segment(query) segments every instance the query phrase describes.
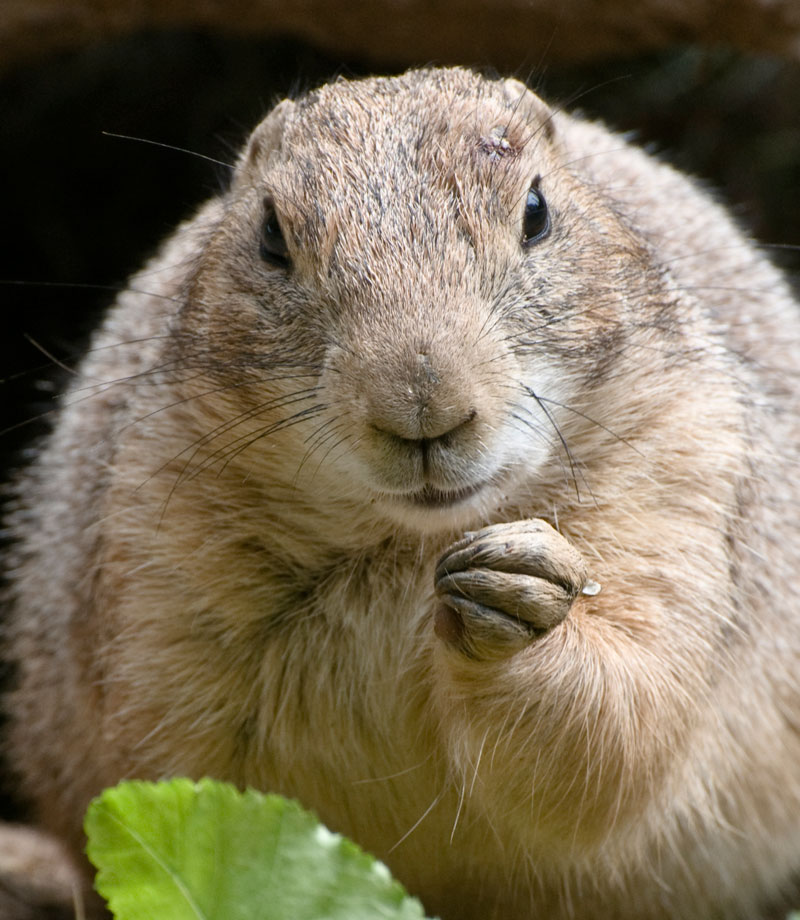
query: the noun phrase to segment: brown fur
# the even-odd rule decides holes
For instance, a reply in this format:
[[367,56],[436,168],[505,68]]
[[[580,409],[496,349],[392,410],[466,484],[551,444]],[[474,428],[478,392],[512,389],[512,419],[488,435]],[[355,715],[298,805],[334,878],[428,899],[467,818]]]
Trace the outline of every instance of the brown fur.
[[[11,652],[21,666],[21,683],[8,702],[13,719],[10,750],[43,823],[79,847],[81,815],[90,797],[122,777],[213,776],[294,796],[382,858],[442,918],[747,918],[786,885],[800,858],[798,507],[800,316],[782,277],[697,186],[600,127],[553,111],[513,81],[486,81],[464,70],[431,70],[389,80],[339,81],[277,109],[255,130],[228,191],[183,225],[119,298],[66,397],[57,427],[22,483],[10,525],[20,539],[12,564]],[[258,258],[265,196],[273,201],[292,257],[288,272]],[[536,176],[551,211],[551,233],[526,250],[520,245],[526,194]],[[481,483],[479,491],[458,501],[453,491]]]

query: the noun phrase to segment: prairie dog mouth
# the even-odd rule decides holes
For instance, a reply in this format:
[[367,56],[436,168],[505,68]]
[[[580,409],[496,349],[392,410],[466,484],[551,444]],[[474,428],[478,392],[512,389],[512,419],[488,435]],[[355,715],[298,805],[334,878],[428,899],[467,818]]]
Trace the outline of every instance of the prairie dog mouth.
[[402,499],[418,507],[429,508],[441,508],[454,506],[476,494],[489,484],[486,480],[463,487],[459,489],[446,490],[427,485],[421,490],[402,496]]

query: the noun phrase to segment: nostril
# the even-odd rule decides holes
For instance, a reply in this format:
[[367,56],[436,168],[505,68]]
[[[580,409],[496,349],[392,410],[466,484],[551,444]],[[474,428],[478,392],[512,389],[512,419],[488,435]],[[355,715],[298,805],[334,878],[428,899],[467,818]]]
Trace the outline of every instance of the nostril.
[[398,440],[415,444],[425,449],[431,442],[447,438],[469,425],[478,417],[477,408],[471,407],[465,412],[458,414],[451,410],[433,411],[428,408],[417,413],[392,418],[386,413],[376,413],[369,424],[374,430]]
[[453,424],[439,435],[435,435],[432,437],[440,437],[454,432],[472,423],[477,417],[477,409],[474,407],[470,407],[467,411],[456,420],[454,424]]

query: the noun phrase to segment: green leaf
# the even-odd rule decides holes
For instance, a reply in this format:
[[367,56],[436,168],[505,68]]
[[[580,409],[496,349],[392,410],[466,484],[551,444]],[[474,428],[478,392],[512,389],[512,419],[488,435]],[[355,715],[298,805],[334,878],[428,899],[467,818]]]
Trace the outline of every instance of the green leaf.
[[348,840],[327,830],[313,815],[287,799],[250,790],[242,794],[232,786],[207,779],[195,783],[185,778],[159,783],[130,781],[108,790],[90,804],[85,823],[90,861],[98,868],[96,887],[119,920],[296,920],[419,920],[425,916],[419,901],[408,896],[383,865]]

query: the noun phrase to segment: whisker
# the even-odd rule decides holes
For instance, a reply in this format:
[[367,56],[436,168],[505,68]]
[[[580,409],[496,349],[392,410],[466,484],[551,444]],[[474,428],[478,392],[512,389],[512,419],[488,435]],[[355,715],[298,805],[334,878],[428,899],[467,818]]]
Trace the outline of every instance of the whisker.
[[[287,403],[282,400],[292,399],[300,393],[314,393],[314,387],[307,390],[297,391],[284,397],[277,397],[248,410],[221,424],[186,446],[178,453],[162,464],[138,486],[137,490],[142,488],[149,482],[163,472],[172,464],[186,453],[191,452],[176,480],[176,485],[185,481],[189,478],[192,462],[202,447],[233,428],[247,421],[266,409],[280,409]],[[225,452],[231,445],[229,444],[214,453]]]
[[585,413],[567,404],[542,396],[538,396],[538,402],[545,402],[563,409],[589,422],[609,434],[618,441],[628,447],[640,456],[645,457],[644,453],[640,450],[628,440],[601,422]]
[[[352,436],[348,434],[345,434],[338,440],[332,444],[320,459],[312,475],[312,479],[316,476],[324,463],[334,450],[342,444],[348,441]],[[354,441],[353,446],[357,446],[363,438],[359,437]]]
[[132,141],[186,154],[222,167],[232,171],[236,168],[234,165],[192,150],[178,146],[145,138],[117,133],[103,130],[101,134],[107,137]]
[[338,416],[326,420],[313,432],[305,439],[309,446],[298,465],[294,480],[297,481],[302,470],[308,460],[312,457],[314,453],[342,429],[343,425]]
[[[248,441],[226,456],[218,472],[219,476],[226,469],[230,462],[254,444],[277,431],[284,430],[324,410],[325,406],[321,404],[317,404],[299,411],[267,427],[260,431]],[[194,475],[198,475],[203,470],[199,468]],[[208,468],[212,464],[208,464],[203,467]]]
[[[545,432],[539,427],[533,419],[526,419],[515,412],[511,412],[511,417],[540,439],[545,445],[549,447],[551,443]],[[572,479],[563,458],[560,454],[556,454],[556,459],[561,469],[565,481],[568,485]],[[530,414],[529,410],[519,406],[517,408]]]
[[[224,446],[215,450],[200,463],[191,474],[184,475],[191,467],[192,461],[202,447],[236,427],[258,416],[261,412],[269,410],[282,409],[289,405],[309,399],[317,392],[316,386],[301,390],[265,402],[236,416],[207,433],[170,460],[167,465],[185,453],[194,448],[184,467],[184,471],[179,478],[181,482],[186,481],[213,464],[222,457],[234,446],[251,437],[252,432],[239,436]],[[271,423],[266,429],[277,423]]]
[[390,854],[402,844],[420,825],[439,803],[443,798],[445,790],[443,788],[434,798],[429,806],[425,809],[421,815],[402,835],[389,849],[388,852]]
[[[262,428],[255,433],[251,432],[246,436],[242,436],[219,450],[190,470],[187,463],[181,472],[176,476],[164,501],[158,524],[159,530],[163,523],[169,504],[177,489],[186,483],[191,481],[211,467],[216,462],[222,460],[222,465],[217,475],[220,476],[230,463],[245,450],[263,438],[277,431],[283,430],[323,410],[324,405],[318,404],[302,410]],[[165,464],[159,469],[164,470],[172,460]],[[232,449],[232,445],[238,443],[238,447]],[[154,474],[147,481],[153,478]]]
[[78,370],[65,364],[57,358],[35,339],[27,333],[23,333],[24,338],[53,364],[70,375],[79,376]]
[[[553,415],[540,398],[531,388],[522,383],[523,390],[536,401],[550,422],[560,441],[567,457],[569,464],[578,502],[581,498],[577,477],[578,464],[566,440]],[[592,498],[596,501],[595,497],[582,472],[581,478],[586,486]]]
[[[224,392],[231,392],[241,388],[254,385],[251,380],[245,380],[208,389],[201,392],[189,395],[159,407],[145,414],[134,419],[117,430],[117,434],[123,431],[172,408]],[[240,414],[202,437],[207,442],[224,433],[220,429],[226,426],[233,427],[243,421]],[[310,375],[292,375],[270,378],[262,382],[270,382],[278,380],[302,379]],[[259,412],[271,406],[269,402],[260,405],[257,410]],[[187,382],[202,376],[202,371],[193,377],[181,382]],[[225,431],[230,429],[225,427]]]

